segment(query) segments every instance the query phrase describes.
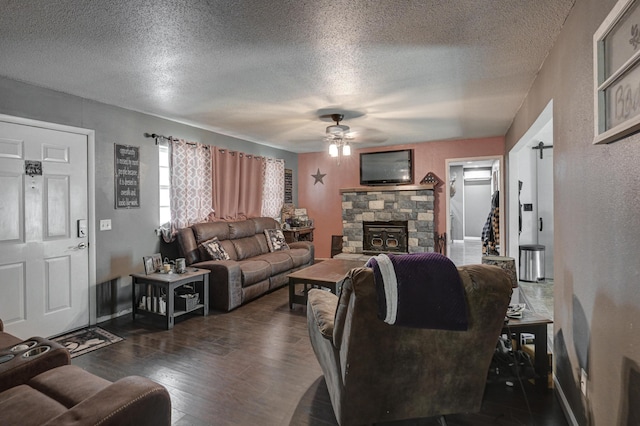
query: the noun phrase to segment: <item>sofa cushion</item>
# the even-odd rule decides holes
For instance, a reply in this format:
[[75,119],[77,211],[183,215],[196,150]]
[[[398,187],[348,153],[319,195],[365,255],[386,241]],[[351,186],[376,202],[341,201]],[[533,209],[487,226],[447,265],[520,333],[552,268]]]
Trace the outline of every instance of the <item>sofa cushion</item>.
[[280,224],[274,219],[270,217],[260,217],[256,218],[252,218],[255,224],[255,234],[262,234],[265,229],[270,229],[279,228]]
[[0,332],[0,348],[6,348],[10,347],[22,342],[22,339],[19,338],[8,333],[1,331]]
[[224,240],[229,239],[229,226],[228,222],[205,222],[203,223],[198,223],[191,226],[196,240],[198,244],[200,244],[205,241],[211,240],[213,238],[217,238],[220,240]]
[[286,242],[283,232],[279,229],[265,229],[264,232],[268,246],[270,252],[273,252],[283,250],[288,250],[289,247]]
[[262,249],[255,235],[254,236],[231,240],[235,248],[237,255],[238,260],[246,259],[257,256],[263,254]]
[[271,275],[276,275],[282,272],[288,271],[293,268],[293,262],[291,256],[285,251],[280,251],[278,252],[268,253],[252,258],[257,260],[258,259],[263,260],[267,262],[271,265]]
[[300,248],[291,247],[289,250],[285,251],[291,258],[293,263],[293,267],[295,268],[312,263],[312,252],[308,247]]
[[0,394],[0,423],[7,425],[21,425],[25,426],[45,424],[52,419],[67,411],[67,407],[54,399],[34,389],[27,385],[19,385],[6,390]]
[[220,243],[229,256],[231,260],[238,260],[238,256],[236,251],[235,246],[232,241],[233,240],[221,240]]
[[207,258],[211,260],[229,260],[230,256],[229,255],[221,244],[217,237],[216,237],[203,243],[201,246],[203,246],[207,254]]
[[269,278],[271,274],[271,266],[268,262],[261,260],[247,259],[249,260],[243,260],[238,262],[242,275],[242,286],[246,287]]
[[41,374],[32,379],[28,384],[33,388],[44,394],[49,396],[67,407],[72,407],[94,394],[111,385],[111,382],[90,373],[77,366],[71,365],[67,365],[52,369]]
[[256,234],[255,222],[251,219],[241,221],[235,222],[228,222],[229,232],[229,239],[238,239],[252,236]]

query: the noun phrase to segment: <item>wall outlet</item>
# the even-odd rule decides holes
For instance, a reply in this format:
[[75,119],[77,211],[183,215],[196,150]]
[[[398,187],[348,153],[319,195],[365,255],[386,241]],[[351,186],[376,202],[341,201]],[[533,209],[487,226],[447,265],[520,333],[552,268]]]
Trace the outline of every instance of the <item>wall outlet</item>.
[[100,231],[104,231],[111,230],[112,228],[110,219],[105,219],[107,220],[100,220]]
[[582,392],[585,397],[587,396],[587,378],[588,380],[587,374],[585,370],[581,368],[580,386]]

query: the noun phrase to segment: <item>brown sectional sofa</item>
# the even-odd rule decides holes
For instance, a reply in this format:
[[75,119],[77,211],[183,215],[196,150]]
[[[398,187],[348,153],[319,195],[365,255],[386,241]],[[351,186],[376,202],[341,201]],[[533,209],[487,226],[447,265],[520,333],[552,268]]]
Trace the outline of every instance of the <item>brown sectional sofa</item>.
[[25,426],[48,425],[115,425],[158,426],[171,424],[171,401],[168,391],[162,386],[144,377],[134,376],[125,377],[113,383],[92,374],[76,366],[70,365],[69,351],[58,343],[39,337],[33,337],[24,341],[4,331],[3,324],[0,319],[0,425],[20,425]]
[[[179,250],[187,265],[210,270],[209,307],[218,310],[229,311],[287,283],[287,275],[294,271],[312,265],[314,261],[314,245],[309,242],[295,242],[289,244],[289,249],[271,252],[264,231],[270,229],[280,229],[279,223],[272,218],[261,217],[232,222],[210,222],[195,224],[179,231],[177,237]],[[230,260],[212,260],[202,244],[216,237],[229,256]]]

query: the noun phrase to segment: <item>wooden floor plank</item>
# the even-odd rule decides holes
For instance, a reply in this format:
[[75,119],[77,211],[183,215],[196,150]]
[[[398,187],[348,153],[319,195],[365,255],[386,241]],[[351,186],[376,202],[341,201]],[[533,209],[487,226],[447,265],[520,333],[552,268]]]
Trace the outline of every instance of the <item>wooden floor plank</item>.
[[[293,310],[288,309],[288,290],[283,288],[228,313],[212,312],[208,317],[190,316],[180,319],[172,330],[163,330],[145,321],[132,322],[130,314],[99,324],[103,328],[122,337],[123,341],[73,359],[72,363],[111,381],[134,374],[148,377],[167,387],[172,398],[172,421],[174,425],[257,425],[328,426],[337,424],[320,367],[311,348],[307,328],[305,307],[295,305]],[[554,392],[542,395],[526,382],[524,396],[521,388],[497,384],[487,385],[481,413],[446,416],[449,426],[553,425],[568,426]],[[396,425],[438,425],[434,418],[392,423]]]

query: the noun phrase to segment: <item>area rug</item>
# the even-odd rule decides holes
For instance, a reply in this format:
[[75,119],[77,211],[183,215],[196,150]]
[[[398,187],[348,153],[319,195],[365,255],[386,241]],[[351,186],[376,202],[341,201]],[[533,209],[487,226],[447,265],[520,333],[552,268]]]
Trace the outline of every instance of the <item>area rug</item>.
[[60,344],[69,350],[71,358],[79,356],[124,340],[123,338],[113,334],[99,327],[90,327],[60,336],[51,340]]

